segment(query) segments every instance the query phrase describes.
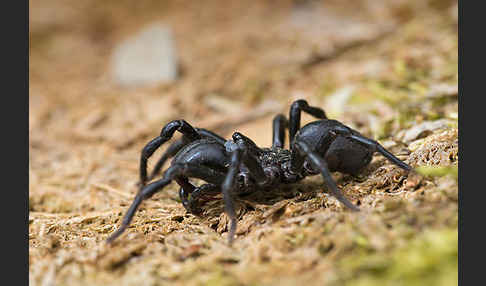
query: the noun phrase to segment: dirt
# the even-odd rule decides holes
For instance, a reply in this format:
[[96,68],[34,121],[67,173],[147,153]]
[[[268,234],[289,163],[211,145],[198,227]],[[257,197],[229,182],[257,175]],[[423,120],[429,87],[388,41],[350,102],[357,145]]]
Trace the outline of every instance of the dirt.
[[[355,1],[346,5],[341,1],[224,1],[143,1],[49,1],[30,1],[29,142],[29,278],[31,285],[294,285],[457,285],[458,170],[458,60],[457,1]],[[128,230],[111,246],[104,241],[118,226],[137,190],[140,149],[170,120],[182,118],[196,126],[210,129],[227,138],[235,131],[244,133],[262,147],[270,146],[272,118],[278,113],[287,114],[292,101],[300,98],[324,109],[328,115],[375,139],[417,170],[408,174],[376,153],[370,165],[355,177],[334,172],[333,176],[346,197],[362,209],[359,213],[350,212],[328,193],[322,177],[310,177],[299,183],[236,199],[238,218],[237,238],[231,248],[227,243],[228,221],[220,199],[204,205],[202,217],[187,214],[178,197],[178,186],[173,183],[142,204]],[[119,42],[154,21],[162,21],[173,29],[182,73],[176,82],[149,87],[127,88],[117,86],[112,79],[110,54]],[[303,123],[313,119],[304,114]],[[159,157],[165,147],[153,156]]]

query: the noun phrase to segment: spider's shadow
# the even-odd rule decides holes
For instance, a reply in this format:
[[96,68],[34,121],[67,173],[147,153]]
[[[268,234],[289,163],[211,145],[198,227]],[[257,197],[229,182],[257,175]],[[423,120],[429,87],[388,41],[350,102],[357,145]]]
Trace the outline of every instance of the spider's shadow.
[[[286,200],[290,200],[296,202],[306,201],[317,197],[319,193],[323,192],[323,182],[313,181],[307,181],[293,184],[280,186],[264,191],[262,190],[242,195],[235,196],[234,199],[235,209],[239,220],[243,219],[249,212],[263,213],[279,203]],[[224,211],[224,205],[221,194],[219,194],[212,200],[201,205],[202,213],[197,216],[208,223],[210,227],[217,231],[221,226],[220,218]]]
[[[269,207],[285,200],[291,200],[295,202],[300,202],[314,199],[321,194],[329,194],[325,182],[317,176],[307,178],[300,182],[287,185],[282,185],[266,190],[260,190],[245,194],[241,194],[234,197],[235,202],[235,206],[240,214],[259,209]],[[374,160],[360,172],[358,176],[347,175],[339,173],[335,177],[337,185],[358,184],[366,180],[370,176],[379,168],[385,164],[385,160]],[[213,200],[205,202],[201,206],[203,213],[199,216],[208,219],[213,219],[220,216],[224,211],[224,206],[221,193],[213,198]]]
[[[257,210],[264,211],[270,207],[286,200],[290,200],[296,202],[301,202],[311,200],[319,196],[319,194],[328,193],[324,182],[314,179],[306,180],[299,183],[279,186],[266,191],[256,191],[251,193],[240,195],[234,197],[235,207],[241,218],[245,213]],[[224,214],[224,206],[221,194],[215,197],[214,200],[208,201],[201,205],[202,213],[199,217],[211,220],[220,217],[223,212]]]

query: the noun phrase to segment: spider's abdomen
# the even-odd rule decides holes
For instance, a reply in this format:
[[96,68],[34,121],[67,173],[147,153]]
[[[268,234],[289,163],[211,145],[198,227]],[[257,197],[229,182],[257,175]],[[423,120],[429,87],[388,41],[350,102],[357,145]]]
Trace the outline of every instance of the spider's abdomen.
[[348,174],[354,175],[358,174],[360,170],[371,162],[373,152],[361,144],[344,137],[338,136],[331,144],[324,157],[328,165],[329,171],[336,171]]
[[[369,164],[372,158],[373,151],[362,144],[351,139],[347,138],[340,134],[344,133],[355,134],[360,133],[348,127],[336,120],[322,119],[324,120],[315,121],[303,126],[296,134],[294,141],[297,140],[304,142],[313,150],[323,157],[326,161],[331,172],[336,171],[348,174],[356,175],[362,168]],[[310,173],[313,173],[311,164],[307,163],[304,165],[310,169]]]
[[336,127],[351,130],[350,128],[335,120],[324,119],[308,123],[304,126],[297,132],[295,136],[294,141],[298,140],[305,143],[313,150],[317,151],[320,155],[324,155],[327,150],[332,142],[334,138],[329,132]]

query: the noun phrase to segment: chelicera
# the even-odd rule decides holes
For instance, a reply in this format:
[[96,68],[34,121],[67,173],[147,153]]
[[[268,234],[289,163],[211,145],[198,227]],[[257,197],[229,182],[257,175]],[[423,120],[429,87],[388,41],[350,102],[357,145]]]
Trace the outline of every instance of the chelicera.
[[[259,191],[270,191],[280,185],[296,183],[308,176],[321,174],[331,194],[353,212],[360,209],[344,197],[331,176],[331,171],[354,175],[370,163],[373,153],[378,152],[400,168],[410,172],[411,167],[396,157],[377,142],[364,136],[336,120],[328,119],[324,111],[318,107],[309,106],[305,100],[297,100],[291,104],[288,121],[282,113],[274,116],[272,148],[260,148],[249,138],[238,132],[233,133],[232,139],[227,140],[208,130],[193,127],[184,120],[173,120],[163,127],[159,136],[150,141],[142,150],[140,162],[140,189],[124,217],[118,230],[106,240],[110,243],[123,233],[128,226],[141,202],[164,188],[174,180],[181,186],[179,194],[186,211],[199,215],[201,203],[222,192],[225,210],[230,220],[230,227],[228,237],[230,245],[233,240],[237,225],[237,221],[233,201],[233,196]],[[147,176],[147,161],[160,146],[172,138],[176,130],[182,133],[182,137],[169,146],[155,166],[150,176]],[[318,119],[300,128],[302,110]],[[161,178],[147,185],[146,183],[158,175],[164,163],[172,157],[171,165],[163,174]],[[188,178],[197,178],[208,182],[200,186],[194,186]],[[289,133],[290,150],[284,148],[285,132],[288,127]]]

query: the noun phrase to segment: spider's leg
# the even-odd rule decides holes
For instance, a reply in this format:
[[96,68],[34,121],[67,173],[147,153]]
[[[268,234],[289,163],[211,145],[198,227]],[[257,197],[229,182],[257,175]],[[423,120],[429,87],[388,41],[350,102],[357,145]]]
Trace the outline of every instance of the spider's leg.
[[251,139],[238,132],[234,132],[232,136],[233,142],[237,144],[233,145],[238,147],[235,147],[239,149],[244,152],[241,157],[241,160],[246,166],[251,173],[252,177],[260,184],[264,183],[267,179],[264,171],[260,164],[258,156],[262,151]]
[[190,183],[187,177],[180,176],[175,179],[176,181],[179,185],[181,187],[179,191],[179,197],[180,199],[187,211],[192,212],[187,208],[188,203],[187,203],[189,198],[192,194],[196,188],[192,183]]
[[279,114],[274,117],[273,121],[272,130],[273,128],[272,147],[274,148],[278,147],[280,148],[284,148],[285,142],[285,129],[288,128],[288,121],[283,114]]
[[228,240],[230,245],[232,244],[236,230],[236,216],[233,201],[231,196],[231,192],[235,186],[236,177],[240,170],[240,165],[243,163],[249,171],[258,184],[264,184],[267,180],[266,174],[260,164],[257,155],[261,151],[252,140],[238,132],[232,134],[233,141],[227,141],[225,145],[227,150],[231,155],[231,159],[229,168],[221,188],[225,205],[225,210],[230,219],[230,228],[228,236]]
[[358,135],[351,134],[349,137],[365,145],[370,147],[373,150],[380,153],[386,158],[394,164],[403,169],[407,171],[409,171],[413,168],[407,164],[399,159],[374,140]]
[[[167,160],[175,155],[181,149],[186,145],[188,144],[188,140],[183,137],[170,145],[157,162],[152,171],[150,175],[146,180],[147,183],[147,181],[151,181],[154,177],[158,175],[164,164]],[[143,184],[146,182],[141,182],[139,183]]]
[[[174,120],[165,125],[161,132],[160,136],[157,137],[150,141],[143,149],[141,153],[140,164],[140,183],[143,187],[147,181],[147,161],[158,148],[163,144],[172,138],[173,135],[176,130],[182,133],[189,141],[193,141],[201,138],[198,132],[188,123],[184,120]],[[177,149],[177,145],[173,148]]]
[[[154,177],[158,175],[164,164],[168,159],[176,155],[178,151],[188,144],[193,141],[189,137],[184,135],[182,138],[176,141],[168,147],[166,151],[165,151],[157,162],[155,166],[147,180],[148,181],[152,180]],[[226,140],[220,136],[211,131],[201,128],[194,127],[196,131],[200,136],[202,138],[210,138],[224,145]]]
[[143,200],[149,198],[154,194],[162,189],[170,183],[174,179],[180,176],[192,177],[199,178],[214,184],[221,184],[224,177],[224,173],[217,171],[205,166],[178,163],[170,167],[164,174],[163,178],[147,185],[140,190],[126,213],[118,230],[111,235],[106,242],[110,243],[124,232],[129,225],[137,209]]
[[162,179],[157,181],[150,184],[146,186],[138,192],[134,200],[129,208],[126,213],[119,228],[107,239],[107,243],[111,243],[124,232],[129,225],[138,207],[144,199],[151,197],[154,193],[160,190],[164,187],[169,184],[171,180],[165,177]]
[[228,241],[230,245],[232,244],[236,230],[237,223],[235,210],[233,201],[231,195],[231,191],[235,184],[235,178],[239,170],[239,166],[241,162],[241,150],[236,149],[232,151],[231,158],[231,163],[229,167],[228,172],[222,185],[222,191],[225,208],[225,210],[230,219],[230,229],[228,235]]
[[300,141],[296,141],[294,145],[299,153],[294,156],[292,161],[292,165],[299,164],[301,166],[294,166],[295,170],[300,170],[305,159],[305,157],[309,159],[310,162],[315,169],[319,170],[323,178],[334,197],[335,197],[343,204],[347,207],[354,211],[359,211],[359,208],[346,199],[342,193],[339,189],[332,177],[327,165],[326,161],[317,153],[312,150],[306,143]]
[[210,200],[217,194],[221,193],[221,189],[218,185],[210,184],[203,184],[202,186],[196,187],[188,182],[179,190],[179,195],[184,207],[188,212],[193,214],[198,215],[201,211],[199,207],[200,203],[202,203]]
[[195,129],[201,137],[205,138],[209,138],[214,140],[223,145],[227,141],[224,138],[213,132],[203,128],[199,128],[195,127]]
[[301,118],[301,110],[317,118],[322,119],[327,119],[325,112],[321,108],[317,107],[313,107],[308,105],[307,101],[300,99],[302,100],[297,100],[293,102],[290,108],[289,117],[289,135],[290,143],[292,143],[294,137],[297,132],[300,128]]
[[348,129],[340,127],[338,127],[333,130],[336,134],[340,134],[344,136],[352,139],[358,142],[371,149],[372,151],[381,153],[383,156],[396,165],[405,170],[408,171],[412,170],[412,167],[407,164],[399,159],[387,150],[376,141],[365,137],[360,134],[356,132],[352,132]]

